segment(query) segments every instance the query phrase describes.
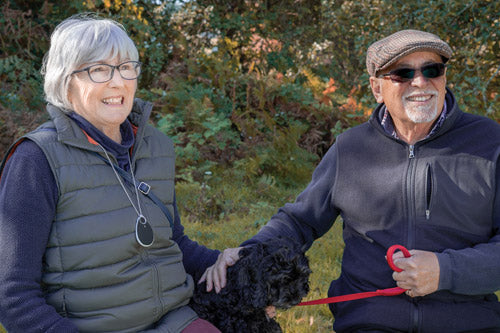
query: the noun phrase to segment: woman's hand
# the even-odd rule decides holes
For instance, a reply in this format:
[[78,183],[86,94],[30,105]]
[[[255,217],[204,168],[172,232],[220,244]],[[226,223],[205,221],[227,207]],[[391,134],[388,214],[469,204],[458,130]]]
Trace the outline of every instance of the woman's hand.
[[271,305],[265,308],[266,316],[270,319],[274,318],[276,315],[277,314],[275,306]]
[[206,282],[206,291],[209,292],[215,287],[216,293],[219,293],[221,289],[226,286],[226,277],[227,267],[234,265],[239,259],[239,254],[238,254],[242,247],[237,248],[230,248],[226,249],[219,255],[217,260],[212,266],[208,267],[200,279],[198,283]]

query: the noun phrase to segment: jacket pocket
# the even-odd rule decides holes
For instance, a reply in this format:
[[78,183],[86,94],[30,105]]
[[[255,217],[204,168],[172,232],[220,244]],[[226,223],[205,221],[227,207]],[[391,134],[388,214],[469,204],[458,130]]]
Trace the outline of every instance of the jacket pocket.
[[430,219],[431,212],[431,208],[433,189],[433,185],[432,172],[431,165],[427,163],[426,172],[426,183],[425,187],[426,203],[426,207],[425,212],[426,220]]

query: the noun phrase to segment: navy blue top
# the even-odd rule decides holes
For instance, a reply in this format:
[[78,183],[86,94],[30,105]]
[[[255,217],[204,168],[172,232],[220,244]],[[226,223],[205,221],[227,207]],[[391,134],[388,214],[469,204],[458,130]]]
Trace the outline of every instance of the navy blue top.
[[[75,326],[67,319],[60,316],[52,306],[46,304],[40,283],[42,276],[42,263],[52,223],[55,217],[58,195],[57,185],[49,164],[42,150],[31,140],[23,140],[6,163],[0,182],[0,262],[2,267],[7,269],[0,269],[0,308],[11,310],[7,313],[1,313],[2,323],[10,332],[78,332]],[[173,240],[177,242],[183,254],[183,263],[187,272],[197,281],[206,269],[216,261],[219,251],[211,250],[192,241],[184,234],[174,197],[174,217]],[[91,137],[117,158],[119,166],[125,170],[129,169],[128,153],[135,140],[131,124],[127,120],[120,127],[122,138],[122,144],[113,141],[79,115],[73,113],[68,115]]]

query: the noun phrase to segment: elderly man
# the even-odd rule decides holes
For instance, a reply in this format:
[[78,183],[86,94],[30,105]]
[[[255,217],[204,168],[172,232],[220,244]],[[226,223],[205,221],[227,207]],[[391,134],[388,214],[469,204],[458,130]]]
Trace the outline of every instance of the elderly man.
[[[313,174],[312,181],[293,204],[286,204],[246,245],[279,235],[287,235],[309,246],[330,229],[338,215],[342,216],[345,245],[341,276],[331,284],[328,295],[341,295],[399,286],[407,291],[399,296],[379,297],[334,304],[329,306],[335,318],[334,330],[338,332],[500,332],[500,305],[494,293],[500,286],[500,126],[490,119],[461,112],[450,89],[446,89],[446,63],[453,54],[449,45],[434,34],[413,30],[403,30],[376,42],[369,47],[366,60],[371,88],[378,105],[368,122],[348,130],[338,137]],[[227,249],[210,269],[206,277],[209,286],[215,285],[216,290],[224,286],[226,266],[237,260],[237,249]],[[391,271],[384,257],[387,249],[394,244],[401,244],[410,249],[411,257],[405,259],[399,251],[394,257],[394,264],[404,270],[399,273]]]

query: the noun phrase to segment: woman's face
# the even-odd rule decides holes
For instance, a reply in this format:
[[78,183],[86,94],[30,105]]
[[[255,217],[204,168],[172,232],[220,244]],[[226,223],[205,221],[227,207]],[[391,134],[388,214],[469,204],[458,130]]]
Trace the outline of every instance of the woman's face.
[[[118,70],[115,68],[113,76],[109,81],[101,83],[96,83],[92,81],[86,71],[73,74],[69,86],[68,98],[73,107],[73,110],[84,118],[105,134],[111,137],[110,133],[116,132],[132,110],[133,102],[137,86],[137,79],[130,80],[126,80],[122,78]],[[83,64],[79,69],[100,63],[102,64],[117,65],[129,59],[122,60],[115,58],[96,63]]]

